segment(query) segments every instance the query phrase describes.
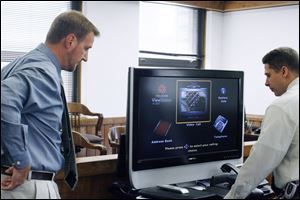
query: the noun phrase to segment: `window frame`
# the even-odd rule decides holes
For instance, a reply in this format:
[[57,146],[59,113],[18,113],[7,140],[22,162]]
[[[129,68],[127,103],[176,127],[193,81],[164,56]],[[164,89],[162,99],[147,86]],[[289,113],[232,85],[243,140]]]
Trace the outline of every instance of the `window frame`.
[[[197,24],[198,28],[197,41],[197,54],[179,54],[164,52],[158,52],[142,50],[140,49],[139,51],[139,66],[154,67],[168,67],[189,68],[196,68],[203,69],[204,67],[204,62],[205,54],[204,56],[205,48],[204,50],[205,38],[205,27],[206,15],[206,11],[205,9],[197,8],[190,8],[197,10]],[[174,56],[174,59],[156,58],[152,58],[144,56],[140,56],[143,52],[144,53],[156,55],[170,56]],[[176,59],[177,56],[181,56],[195,58],[193,61],[185,59]]]

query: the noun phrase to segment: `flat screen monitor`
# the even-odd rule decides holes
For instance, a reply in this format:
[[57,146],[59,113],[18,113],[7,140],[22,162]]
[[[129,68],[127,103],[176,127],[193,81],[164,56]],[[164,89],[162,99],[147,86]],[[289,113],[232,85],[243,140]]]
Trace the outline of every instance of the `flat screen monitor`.
[[138,68],[129,67],[127,122],[128,165],[129,179],[132,186],[137,189],[150,187],[159,185],[179,183],[210,178],[218,172],[222,164],[229,163],[240,165],[243,161],[243,133],[244,129],[243,92],[243,79],[244,75],[242,71],[208,70],[168,68]]

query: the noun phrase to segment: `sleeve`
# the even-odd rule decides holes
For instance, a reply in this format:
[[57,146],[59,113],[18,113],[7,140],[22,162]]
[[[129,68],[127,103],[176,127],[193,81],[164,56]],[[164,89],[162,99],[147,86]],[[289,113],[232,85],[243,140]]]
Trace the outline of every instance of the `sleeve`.
[[229,199],[232,198],[236,198],[240,199],[245,198],[250,194],[252,190],[256,188],[259,184],[265,178],[278,166],[288,150],[290,144],[292,140],[293,136],[286,133],[290,133],[293,132],[288,130],[291,129],[290,122],[289,118],[286,113],[276,106],[270,106],[267,110],[263,122],[261,132],[259,139],[256,144],[252,147],[251,153],[242,167],[234,184],[229,192],[225,197]]
[[30,165],[30,161],[27,150],[26,145],[26,140],[28,132],[27,126],[21,123],[21,112],[23,108],[23,105],[26,100],[28,92],[28,85],[20,75],[15,75],[1,81],[1,143],[4,153],[9,155],[10,158],[17,168],[23,168]]

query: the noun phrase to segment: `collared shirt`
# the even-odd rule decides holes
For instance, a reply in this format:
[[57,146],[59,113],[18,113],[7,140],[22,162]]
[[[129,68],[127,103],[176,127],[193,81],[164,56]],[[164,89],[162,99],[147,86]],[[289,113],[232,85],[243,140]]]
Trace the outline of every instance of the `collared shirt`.
[[225,197],[229,199],[236,198],[238,199],[245,198],[258,186],[260,182],[272,172],[274,177],[276,187],[283,188],[289,181],[299,180],[299,77],[290,83],[286,92],[272,103],[267,109],[262,123],[261,132],[258,140],[252,148],[251,153],[240,170],[239,174],[234,185],[232,187],[230,191]]
[[64,158],[60,151],[61,147],[61,134],[60,130],[63,107],[62,100],[60,94],[61,88],[60,84],[61,80],[61,69],[60,64],[53,52],[44,44],[40,44],[37,48],[9,64],[1,70],[1,165],[14,165],[18,168],[23,168],[30,165],[32,170],[40,170],[56,172],[63,167]]

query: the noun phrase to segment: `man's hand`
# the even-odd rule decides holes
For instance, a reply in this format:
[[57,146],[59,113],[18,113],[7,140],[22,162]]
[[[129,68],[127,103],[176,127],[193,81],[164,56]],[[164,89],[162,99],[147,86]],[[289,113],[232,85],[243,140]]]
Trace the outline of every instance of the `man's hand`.
[[24,183],[25,180],[27,179],[29,171],[30,171],[31,167],[29,166],[25,168],[21,169],[17,169],[13,166],[11,166],[5,171],[7,174],[11,174],[11,176],[6,176],[1,182],[1,190],[12,190],[18,186]]

